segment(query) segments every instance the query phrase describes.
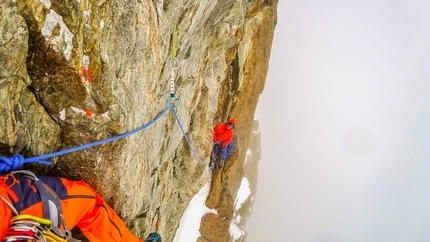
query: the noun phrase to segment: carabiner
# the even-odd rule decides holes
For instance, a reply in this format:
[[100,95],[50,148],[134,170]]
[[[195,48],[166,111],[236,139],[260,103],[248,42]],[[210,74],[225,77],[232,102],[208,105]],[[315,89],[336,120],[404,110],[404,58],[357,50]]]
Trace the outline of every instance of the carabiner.
[[[168,104],[171,110],[172,109],[176,109],[176,107],[177,107],[179,103],[178,102],[178,98],[176,94],[170,94],[169,101],[168,99]],[[175,102],[174,106],[173,103],[173,102]],[[175,100],[172,100],[173,99]]]

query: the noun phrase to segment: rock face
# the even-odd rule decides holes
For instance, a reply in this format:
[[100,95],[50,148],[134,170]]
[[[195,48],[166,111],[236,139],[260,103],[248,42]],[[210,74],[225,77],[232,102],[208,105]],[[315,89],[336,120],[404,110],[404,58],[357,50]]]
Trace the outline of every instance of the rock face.
[[[245,169],[243,165],[254,120],[254,113],[259,95],[263,90],[276,20],[277,0],[225,1],[168,0],[160,1],[130,0],[11,0],[0,2],[0,98],[2,102],[0,122],[0,155],[7,156],[17,153],[30,157],[96,141],[131,131],[151,121],[168,106],[171,73],[173,68],[178,117],[197,155],[205,162],[209,161],[213,126],[234,116],[238,121],[238,127],[234,130],[239,142],[237,152],[223,169],[213,174],[212,190],[206,205],[217,209],[219,216],[205,216],[203,224],[224,224],[216,227],[221,237],[210,231],[202,231],[201,241],[231,241],[228,230],[234,212],[233,205]],[[208,170],[193,155],[172,112],[168,111],[147,129],[126,138],[52,159],[54,165],[47,167],[35,165],[25,167],[43,173],[84,180],[91,184],[118,213],[134,233],[141,237],[156,228],[165,241],[172,241],[179,220],[189,201],[211,175]],[[171,53],[176,49],[177,56],[172,62]]]

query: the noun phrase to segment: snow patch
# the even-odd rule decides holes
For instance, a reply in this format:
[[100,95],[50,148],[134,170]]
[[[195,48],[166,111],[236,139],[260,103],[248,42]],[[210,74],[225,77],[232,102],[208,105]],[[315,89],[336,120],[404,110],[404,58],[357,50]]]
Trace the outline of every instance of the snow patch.
[[237,197],[235,203],[235,209],[236,211],[241,208],[242,203],[246,201],[250,195],[251,194],[250,185],[248,179],[245,177],[243,177],[242,180],[241,185],[238,191]]
[[210,188],[210,183],[206,183],[197,194],[193,197],[184,213],[181,218],[179,223],[179,227],[176,232],[173,242],[185,242],[196,241],[199,236],[201,235],[199,231],[201,221],[202,217],[206,214],[211,213],[217,214],[217,211],[214,209],[209,209],[205,204],[207,198],[209,194]]
[[236,225],[237,224],[232,222],[230,225],[230,226],[229,230],[234,240],[237,240],[238,239],[246,233]]
[[240,209],[242,204],[248,199],[251,194],[251,192],[249,182],[247,178],[243,176],[242,180],[241,185],[238,191],[237,197],[235,203],[235,207],[234,218],[230,224],[230,226],[229,230],[234,240],[236,240],[243,236],[246,232],[240,228],[239,225],[241,220],[241,216],[240,215],[236,215],[238,210]]
[[246,164],[249,157],[252,157],[252,153],[250,149],[248,149],[246,153],[244,164]]

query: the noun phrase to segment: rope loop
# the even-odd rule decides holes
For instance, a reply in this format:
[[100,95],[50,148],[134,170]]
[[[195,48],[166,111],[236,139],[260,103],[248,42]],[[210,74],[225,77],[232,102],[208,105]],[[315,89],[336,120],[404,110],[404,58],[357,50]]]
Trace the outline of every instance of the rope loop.
[[[29,162],[31,161],[26,160],[23,156],[19,154],[16,154],[9,158],[7,157],[0,157],[0,162],[1,160],[0,167],[0,173],[7,173],[14,170],[19,168],[24,164]],[[36,162],[49,165],[53,163],[43,160],[32,161],[35,162]]]
[[5,157],[0,157],[0,162],[1,160],[0,167],[0,173],[8,172],[12,170],[16,169],[20,167],[24,164],[24,160],[25,160],[23,156],[19,154],[16,154],[9,158]]

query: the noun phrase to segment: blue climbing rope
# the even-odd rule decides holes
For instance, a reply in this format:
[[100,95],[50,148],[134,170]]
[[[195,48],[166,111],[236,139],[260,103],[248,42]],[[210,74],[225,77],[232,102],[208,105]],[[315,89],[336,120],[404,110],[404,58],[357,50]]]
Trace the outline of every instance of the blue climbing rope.
[[9,158],[5,157],[0,157],[0,173],[4,173],[9,172],[18,168],[27,163],[39,163],[49,165],[53,163],[45,160],[57,156],[59,156],[70,153],[89,148],[120,139],[124,138],[138,132],[143,130],[150,126],[154,123],[170,109],[174,111],[174,107],[169,106],[156,116],[153,120],[137,129],[123,134],[102,140],[87,144],[55,152],[48,154],[38,156],[29,158],[24,158],[21,154],[16,154]]
[[[0,167],[0,173],[9,172],[11,171],[19,168],[26,163],[30,163],[35,161],[29,161],[29,159],[25,159],[22,155],[18,154],[16,154],[11,157],[7,158],[8,157],[0,157],[0,162],[1,160]],[[52,163],[47,161],[41,160],[38,161],[38,163],[49,165]]]
[[171,111],[172,110],[177,121],[183,134],[183,135],[185,138],[193,154],[199,162],[206,166],[208,166],[210,165],[202,161],[201,160],[196,153],[193,148],[184,130],[177,114],[175,110],[172,107]]
[[102,140],[87,144],[82,145],[59,151],[48,154],[33,157],[29,158],[24,158],[21,154],[16,154],[10,157],[0,157],[0,173],[6,173],[14,170],[19,168],[23,165],[27,163],[38,163],[48,165],[53,164],[45,159],[47,159],[63,155],[85,149],[100,145],[106,143],[121,139],[141,131],[147,128],[153,124],[166,113],[169,109],[173,112],[176,119],[184,137],[186,140],[193,154],[200,163],[206,166],[210,165],[201,160],[194,150],[185,132],[177,114],[175,110],[179,103],[172,105],[172,99],[177,99],[176,95],[174,95],[169,97],[169,106],[157,115],[153,120],[146,124],[132,131],[116,136]]

